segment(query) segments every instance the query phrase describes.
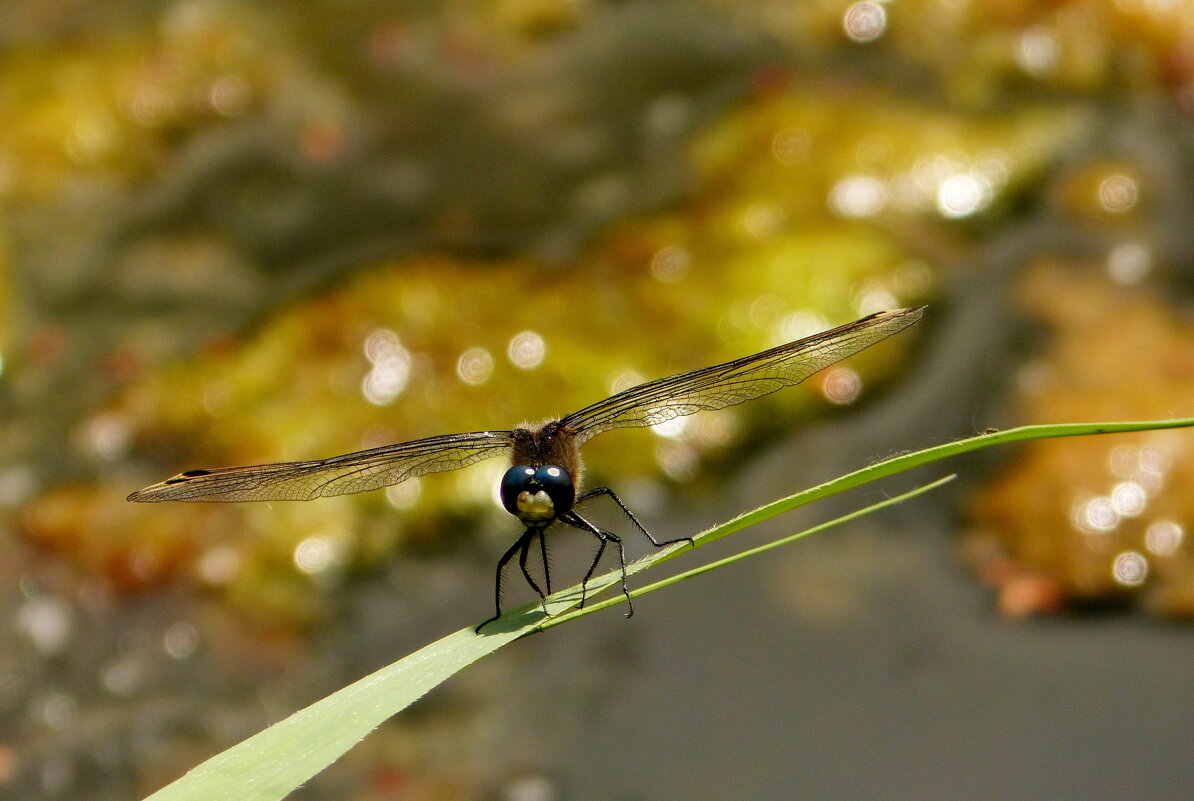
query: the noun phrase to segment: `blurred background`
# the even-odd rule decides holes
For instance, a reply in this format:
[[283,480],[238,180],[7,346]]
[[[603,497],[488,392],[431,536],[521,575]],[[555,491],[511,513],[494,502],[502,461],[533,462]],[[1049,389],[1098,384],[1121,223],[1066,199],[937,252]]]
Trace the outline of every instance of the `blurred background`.
[[[138,798],[290,712],[490,612],[493,563],[520,529],[493,501],[500,462],[410,481],[388,491],[302,503],[128,505],[127,492],[187,468],[319,457],[433,434],[499,428],[571,411],[639,381],[740,356],[885,308],[930,303],[924,323],[791,391],[658,431],[611,432],[586,448],[590,485],[611,484],[659,537],[683,537],[750,507],[883,457],[999,426],[1194,415],[1194,5],[1188,0],[807,0],[511,0],[362,3],[6,1],[0,27],[0,798]],[[1176,431],[1042,443],[984,453],[920,475],[962,474],[947,491],[781,552],[641,599],[632,622],[613,610],[519,643],[472,667],[381,729],[293,797],[305,799],[1177,798],[1190,793],[1194,587],[1194,434]],[[717,544],[735,550],[912,485],[905,476]],[[556,538],[556,576],[580,577],[591,544]]]

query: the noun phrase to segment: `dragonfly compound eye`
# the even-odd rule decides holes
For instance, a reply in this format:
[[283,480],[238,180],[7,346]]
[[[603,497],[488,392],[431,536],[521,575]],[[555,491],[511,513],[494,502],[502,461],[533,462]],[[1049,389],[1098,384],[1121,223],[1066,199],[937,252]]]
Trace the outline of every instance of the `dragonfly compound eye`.
[[548,523],[571,508],[575,498],[575,488],[570,475],[562,468],[552,465],[533,467],[525,465],[516,465],[506,471],[501,482],[500,493],[503,506],[510,513],[529,525]]
[[559,515],[571,509],[575,499],[575,484],[569,473],[562,468],[554,465],[543,465],[535,469],[535,479],[546,492],[553,502],[555,513]]

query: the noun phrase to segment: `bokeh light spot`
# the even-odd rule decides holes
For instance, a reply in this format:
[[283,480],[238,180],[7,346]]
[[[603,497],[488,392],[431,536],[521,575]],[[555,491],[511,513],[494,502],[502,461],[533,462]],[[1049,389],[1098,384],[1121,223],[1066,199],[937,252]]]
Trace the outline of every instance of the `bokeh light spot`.
[[65,602],[51,597],[29,599],[18,608],[16,616],[16,625],[29,639],[37,650],[44,653],[55,653],[62,650],[69,640],[73,629],[70,608]]
[[871,217],[882,211],[887,201],[887,190],[883,181],[872,175],[851,175],[836,183],[830,191],[829,204],[831,209],[840,216],[851,218]]
[[650,263],[650,269],[654,278],[662,283],[675,283],[681,280],[687,275],[690,265],[690,255],[685,249],[675,246],[667,246],[658,250],[653,256]]
[[878,39],[885,32],[887,25],[887,16],[886,11],[879,3],[865,1],[852,4],[846,11],[843,17],[843,30],[850,39],[856,42],[865,43]]
[[626,370],[616,375],[610,382],[609,387],[610,394],[616,394],[620,392],[643,383],[647,379],[640,373],[633,370]]
[[979,177],[965,172],[948,177],[940,184],[937,194],[937,209],[944,217],[955,219],[969,216],[985,207],[990,199],[989,187]]
[[294,563],[302,571],[309,574],[319,573],[328,569],[335,561],[336,554],[333,544],[327,537],[313,536],[304,539],[294,549]]
[[507,348],[507,355],[512,364],[521,369],[528,370],[533,369],[541,365],[546,355],[546,344],[544,338],[536,332],[528,330],[516,334],[510,341]]
[[1141,554],[1135,551],[1126,551],[1117,555],[1114,559],[1112,573],[1116,582],[1127,587],[1138,586],[1144,582],[1148,574],[1148,563],[1146,558]]
[[1131,285],[1139,283],[1148,276],[1152,268],[1152,255],[1147,246],[1137,243],[1121,243],[1112,249],[1108,256],[1107,265],[1108,276],[1114,281],[1122,285]]
[[178,660],[184,659],[194,654],[199,644],[199,631],[192,623],[180,622],[168,626],[163,635],[162,642],[165,652],[172,658]]
[[1176,522],[1169,520],[1156,520],[1148,526],[1145,536],[1145,545],[1148,551],[1158,556],[1172,556],[1178,551],[1184,538],[1184,529]]
[[1139,198],[1139,189],[1136,181],[1126,175],[1119,174],[1110,176],[1102,181],[1098,190],[1098,199],[1102,208],[1111,213],[1126,213],[1135,207]]
[[671,479],[679,482],[688,481],[694,478],[699,468],[699,459],[696,450],[689,444],[674,440],[667,440],[660,443],[656,450],[656,460],[663,472]]
[[856,371],[848,367],[836,366],[825,372],[821,384],[821,391],[824,397],[830,402],[837,405],[847,405],[854,402],[861,393],[863,385],[862,379]]
[[676,417],[669,420],[664,421],[651,426],[651,430],[658,436],[668,439],[678,439],[683,438],[689,426],[689,418],[685,417]]
[[784,316],[778,323],[777,339],[780,344],[785,343],[823,331],[828,327],[827,320],[816,312],[805,310],[800,310]]
[[65,727],[75,718],[78,708],[77,701],[71,696],[65,693],[57,692],[48,696],[41,705],[41,717],[46,726],[52,729],[59,730]]
[[197,563],[197,571],[200,577],[206,582],[213,585],[222,585],[231,583],[239,573],[242,565],[242,556],[235,548],[229,545],[219,545],[208,549],[201,555]]
[[361,390],[365,398],[374,405],[387,405],[400,395],[405,388],[409,379],[412,360],[410,352],[403,346],[397,334],[390,329],[379,329],[369,334],[364,343],[364,351],[367,358],[372,362],[373,366],[362,381]]
[[106,690],[113,695],[124,697],[130,696],[140,688],[144,678],[144,666],[141,660],[127,656],[118,658],[106,666],[101,673],[101,681]]
[[456,372],[460,380],[466,384],[476,386],[484,384],[492,377],[494,366],[494,360],[489,351],[480,347],[473,347],[462,353],[457,362]]
[[742,212],[741,223],[742,229],[748,236],[757,241],[764,241],[781,231],[786,221],[786,214],[780,206],[770,203],[754,203]]
[[387,487],[385,491],[385,495],[388,502],[392,507],[403,510],[410,509],[416,506],[422,494],[422,484],[418,476],[406,480],[398,484]]
[[1029,75],[1041,77],[1053,72],[1059,62],[1060,48],[1056,38],[1049,28],[1039,25],[1028,29],[1020,37],[1017,43],[1015,56],[1018,64]]
[[772,139],[772,152],[777,160],[785,164],[796,164],[805,160],[808,156],[811,149],[811,138],[808,132],[802,128],[796,127],[789,127],[779,131]]
[[1091,534],[1104,534],[1116,528],[1120,522],[1120,518],[1109,498],[1105,496],[1098,496],[1076,504],[1072,518],[1072,522],[1078,530]]
[[1113,508],[1117,514],[1123,517],[1135,517],[1142,513],[1147,503],[1147,495],[1141,485],[1133,481],[1126,481],[1118,484],[1114,487],[1110,495],[1110,500]]

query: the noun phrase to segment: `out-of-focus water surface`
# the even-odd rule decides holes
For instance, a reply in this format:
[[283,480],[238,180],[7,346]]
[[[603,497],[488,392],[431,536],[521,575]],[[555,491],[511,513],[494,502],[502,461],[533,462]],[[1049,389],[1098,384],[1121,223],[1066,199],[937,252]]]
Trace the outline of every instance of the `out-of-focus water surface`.
[[[495,461],[364,495],[274,505],[126,504],[127,492],[187,468],[319,457],[439,433],[499,428],[568,412],[640,381],[753,352],[882,309],[929,302],[925,323],[799,388],[662,430],[607,434],[586,447],[589,483],[614,485],[656,533],[672,538],[892,452],[1018,423],[1151,418],[1194,414],[1194,5],[1187,0],[789,2],[519,0],[400,4],[72,3],[10,2],[0,27],[0,589],[0,797],[117,799],[142,796],[280,717],[436,637],[488,615],[493,564],[519,528],[494,502]],[[295,795],[307,799],[822,798],[1177,797],[1189,789],[1194,603],[1194,435],[1182,431],[1042,443],[963,461],[953,493],[809,542],[771,560],[643,599],[632,622],[608,613],[521,643],[442,687]],[[560,539],[557,572],[584,571],[584,544]]]

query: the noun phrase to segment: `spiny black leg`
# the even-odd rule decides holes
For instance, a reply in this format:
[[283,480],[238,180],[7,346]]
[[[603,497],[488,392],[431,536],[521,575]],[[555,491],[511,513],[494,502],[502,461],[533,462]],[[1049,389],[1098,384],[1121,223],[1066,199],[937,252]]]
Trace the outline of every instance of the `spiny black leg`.
[[686,542],[694,546],[694,542],[690,536],[663,541],[657,541],[632,512],[609,487],[597,487],[583,493],[576,499],[575,504],[579,504],[584,501],[600,495],[605,495],[611,498],[638,529],[642,534],[646,536],[655,547],[662,547],[681,542]]
[[[546,595],[536,582],[528,570],[527,565],[529,550],[532,538],[524,535],[521,548],[519,554],[519,565],[522,573],[529,584],[540,596],[542,600],[544,612],[546,613]],[[542,530],[537,528],[536,532],[542,540]]]
[[602,556],[607,543],[605,538],[598,535],[599,545],[591,563],[585,575],[582,580],[582,591],[579,608],[583,608],[587,593],[587,582],[593,574]]
[[622,586],[623,592],[627,600],[627,611],[625,617],[628,618],[634,614],[632,599],[628,591],[626,582],[627,578],[626,573],[626,562],[624,544],[621,538],[614,538],[619,550],[619,558],[622,574]]
[[494,616],[484,621],[475,627],[475,633],[479,634],[482,628],[501,617],[501,596],[503,573],[505,566],[520,548],[525,552],[525,544],[534,530],[528,528],[508,549],[499,560],[496,571],[495,590],[495,608],[496,612]]
[[633,616],[633,602],[628,590],[624,544],[621,538],[611,532],[599,528],[573,510],[558,518],[563,522],[591,533],[599,539],[600,545],[593,561],[582,583],[582,606],[588,580],[594,572],[607,543],[611,541],[618,545],[622,590],[627,600],[628,606],[626,617]]
[[538,533],[538,537],[545,576],[545,584],[547,592],[550,595],[552,591],[550,572],[550,567],[545,539],[545,529],[539,529]]

